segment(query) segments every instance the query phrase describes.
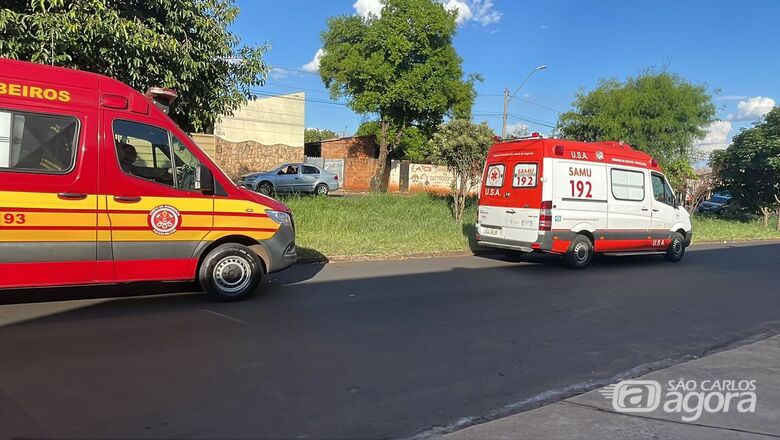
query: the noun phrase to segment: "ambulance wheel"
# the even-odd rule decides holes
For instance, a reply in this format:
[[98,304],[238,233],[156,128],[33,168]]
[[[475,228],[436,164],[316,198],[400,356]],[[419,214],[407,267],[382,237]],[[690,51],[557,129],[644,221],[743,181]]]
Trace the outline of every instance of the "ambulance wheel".
[[256,189],[256,191],[264,195],[270,196],[273,191],[273,187],[271,183],[266,181],[259,183]]
[[685,240],[683,236],[677,232],[671,233],[671,242],[664,256],[667,261],[674,262],[679,262],[683,257],[685,253]]
[[217,247],[208,253],[201,264],[199,272],[199,281],[209,298],[215,301],[237,301],[245,298],[253,292],[261,281],[263,274],[263,266],[259,257],[247,247],[239,244],[227,243]]
[[329,191],[328,185],[324,184],[320,184],[316,186],[315,190],[315,194],[317,195],[324,196],[328,195]]
[[589,264],[593,257],[594,252],[593,245],[589,239],[582,235],[576,235],[572,241],[568,250],[563,258],[566,266],[572,269],[583,269]]

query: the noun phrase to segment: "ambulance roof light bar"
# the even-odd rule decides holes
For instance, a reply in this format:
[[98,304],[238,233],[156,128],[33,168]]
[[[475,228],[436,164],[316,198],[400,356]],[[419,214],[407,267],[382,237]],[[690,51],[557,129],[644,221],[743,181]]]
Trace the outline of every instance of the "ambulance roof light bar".
[[178,95],[176,91],[172,89],[160,87],[149,87],[145,93],[145,97],[154,103],[163,113],[168,114],[170,109],[170,107],[177,97]]

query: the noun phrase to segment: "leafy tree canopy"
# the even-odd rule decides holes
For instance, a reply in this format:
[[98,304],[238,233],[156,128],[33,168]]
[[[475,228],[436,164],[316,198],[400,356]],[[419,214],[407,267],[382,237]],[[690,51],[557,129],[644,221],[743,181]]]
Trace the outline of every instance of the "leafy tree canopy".
[[239,38],[227,29],[238,15],[238,8],[229,0],[5,0],[0,11],[0,56],[91,71],[113,77],[143,92],[150,86],[161,86],[175,89],[180,94],[172,109],[171,116],[186,132],[210,130],[218,116],[235,110],[251,96],[250,88],[264,83],[268,69],[262,58],[268,46],[241,46]]
[[763,214],[765,226],[772,208],[780,209],[780,107],[776,107],[765,116],[764,121],[756,124],[752,128],[744,129],[734,137],[732,143],[727,149],[714,152],[712,158],[712,165],[722,186],[726,189],[744,205],[759,211]]
[[[444,115],[463,115],[469,112],[474,99],[473,82],[477,77],[463,80],[462,61],[453,47],[452,39],[456,31],[456,12],[446,10],[441,3],[433,0],[382,0],[383,8],[379,17],[342,16],[328,19],[326,31],[322,35],[324,54],[320,61],[320,74],[332,97],[346,99],[350,108],[361,114],[378,114],[380,122],[380,169],[377,175],[379,189],[386,187],[386,162],[389,152],[399,144],[401,136],[407,127],[414,125],[428,131],[442,120]],[[389,134],[391,125],[396,135],[391,138]]]
[[603,141],[608,140],[623,141],[657,158],[674,184],[678,186],[692,173],[693,145],[696,140],[704,137],[706,133],[704,128],[713,120],[716,110],[711,97],[704,85],[691,84],[675,74],[665,72],[657,73],[648,71],[636,77],[629,77],[623,82],[612,79],[602,80],[597,88],[587,93],[583,89],[578,93],[573,104],[575,110],[561,114],[558,122],[557,131],[560,136],[583,141]]
[[[413,125],[404,130],[399,139],[398,146],[392,151],[391,157],[399,159],[406,159],[416,163],[420,163],[429,162],[433,159],[432,154],[426,133]],[[366,121],[361,124],[356,133],[357,136],[375,136],[378,140],[381,135],[381,125],[379,121]],[[390,138],[395,138],[397,134],[391,127],[389,134]]]
[[437,162],[446,166],[456,175],[455,216],[458,221],[462,220],[469,183],[477,181],[481,176],[487,151],[494,142],[495,134],[486,122],[477,124],[465,119],[454,119],[440,126],[430,141],[430,145]]
[[307,128],[304,132],[304,143],[321,142],[326,140],[335,139],[339,137],[335,131],[327,129]]

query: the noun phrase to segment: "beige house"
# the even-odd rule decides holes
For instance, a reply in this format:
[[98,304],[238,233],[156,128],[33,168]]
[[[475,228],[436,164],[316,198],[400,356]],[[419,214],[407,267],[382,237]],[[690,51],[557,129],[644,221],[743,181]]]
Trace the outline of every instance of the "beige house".
[[234,143],[252,141],[268,146],[280,144],[290,147],[304,147],[304,128],[305,94],[300,92],[291,94],[252,99],[244,106],[236,110],[232,116],[226,116],[216,123],[214,129],[214,134],[223,140]]

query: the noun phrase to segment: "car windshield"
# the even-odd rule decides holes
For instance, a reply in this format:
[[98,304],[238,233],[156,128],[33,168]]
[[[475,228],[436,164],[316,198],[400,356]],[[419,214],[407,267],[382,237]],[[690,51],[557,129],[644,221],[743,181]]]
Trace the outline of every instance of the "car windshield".
[[713,203],[726,204],[728,201],[729,200],[723,197],[719,197],[715,196],[717,197],[712,197],[709,201]]

